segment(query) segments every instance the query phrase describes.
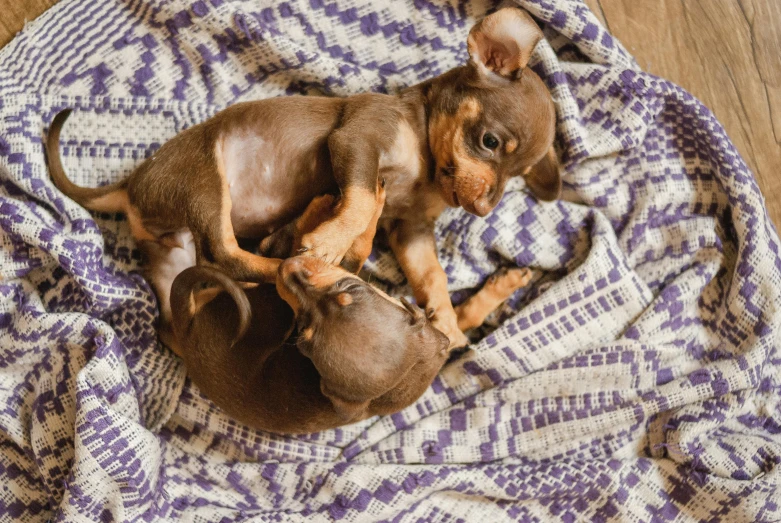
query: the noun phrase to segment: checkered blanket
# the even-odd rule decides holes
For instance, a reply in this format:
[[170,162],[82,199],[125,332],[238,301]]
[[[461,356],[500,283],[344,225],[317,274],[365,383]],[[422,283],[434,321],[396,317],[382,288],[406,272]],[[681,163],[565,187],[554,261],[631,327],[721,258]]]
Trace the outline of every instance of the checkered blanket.
[[[5,521],[239,521],[482,521],[778,521],[781,517],[779,466],[781,459],[781,357],[778,346],[781,319],[781,263],[778,236],[766,214],[756,181],[712,114],[681,88],[643,72],[580,0],[520,0],[546,29],[531,63],[552,90],[558,109],[558,145],[563,161],[565,192],[561,203],[539,204],[518,183],[511,185],[498,209],[483,220],[451,208],[438,221],[439,254],[457,302],[501,265],[515,264],[535,269],[534,285],[517,293],[476,336],[472,350],[451,361],[418,403],[397,414],[318,434],[282,437],[248,429],[222,413],[187,380],[181,362],[155,340],[156,303],[149,286],[138,274],[139,255],[123,216],[88,213],[56,190],[47,176],[41,138],[56,111],[76,108],[62,135],[63,164],[77,183],[92,186],[120,179],[168,138],[233,102],[296,93],[346,95],[368,90],[392,92],[466,61],[465,36],[472,23],[495,5],[461,0],[286,0],[62,0],[0,52],[0,517]],[[398,293],[409,292],[393,256],[379,249],[368,264],[374,280]]]

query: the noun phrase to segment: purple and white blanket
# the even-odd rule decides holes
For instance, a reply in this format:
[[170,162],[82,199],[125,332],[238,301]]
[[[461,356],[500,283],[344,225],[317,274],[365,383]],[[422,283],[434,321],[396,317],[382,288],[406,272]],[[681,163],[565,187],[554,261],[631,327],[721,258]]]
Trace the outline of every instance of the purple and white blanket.
[[[63,133],[63,164],[77,183],[93,186],[122,178],[166,139],[233,102],[296,93],[349,94],[367,90],[390,91],[435,75],[466,60],[465,36],[472,23],[494,4],[459,0],[401,0],[385,3],[362,0],[62,0],[0,52],[0,517],[4,521],[306,521],[679,521],[740,522],[781,520],[781,394],[781,264],[778,235],[768,219],[756,181],[712,114],[678,86],[644,73],[579,0],[520,0],[544,26],[546,38],[534,53],[533,64],[552,90],[559,114],[558,139],[566,184],[564,201],[542,205],[514,184],[496,211],[483,220],[451,209],[438,220],[439,254],[458,300],[502,264],[533,267],[536,281],[501,310],[470,351],[449,364],[420,401],[401,413],[318,434],[282,438],[243,427],[218,410],[186,378],[181,362],[155,340],[155,297],[137,271],[139,257],[124,217],[89,213],[65,197],[49,182],[40,138],[56,111],[76,107]],[[404,281],[391,254],[376,251],[369,268],[375,280],[404,294]]]

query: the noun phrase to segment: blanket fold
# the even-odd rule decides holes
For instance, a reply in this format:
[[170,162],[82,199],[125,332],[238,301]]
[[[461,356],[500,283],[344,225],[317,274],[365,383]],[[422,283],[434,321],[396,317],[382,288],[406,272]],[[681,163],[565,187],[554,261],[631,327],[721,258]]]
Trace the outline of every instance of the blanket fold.
[[[766,213],[757,183],[712,113],[681,88],[644,72],[580,0],[518,0],[544,27],[545,36],[530,62],[554,94],[558,118],[557,149],[563,161],[565,192],[562,201],[541,205],[514,179],[497,209],[483,219],[450,208],[437,221],[438,252],[456,302],[464,299],[501,265],[532,267],[533,285],[516,293],[475,336],[472,349],[451,360],[420,400],[400,413],[317,434],[286,437],[250,430],[223,414],[188,381],[180,361],[156,340],[156,299],[139,273],[139,255],[124,217],[87,212],[61,194],[49,180],[42,143],[45,130],[59,109],[75,108],[61,136],[62,165],[77,184],[92,186],[118,181],[169,138],[236,101],[295,94],[347,95],[369,90],[390,92],[443,72],[467,60],[465,41],[471,24],[497,5],[484,1],[402,0],[382,5],[366,0],[289,0],[284,2],[228,0],[61,0],[0,52],[0,406],[0,521],[240,521],[251,517],[275,521],[576,521],[771,521],[781,519],[778,466],[781,461],[781,358],[778,351],[781,297],[779,238]],[[377,247],[365,269],[374,283],[395,295],[410,294],[392,253]]]

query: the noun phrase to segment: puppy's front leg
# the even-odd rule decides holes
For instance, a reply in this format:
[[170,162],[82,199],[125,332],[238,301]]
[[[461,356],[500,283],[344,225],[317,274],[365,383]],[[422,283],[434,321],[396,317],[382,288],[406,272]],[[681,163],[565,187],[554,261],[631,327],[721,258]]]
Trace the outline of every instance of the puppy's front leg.
[[356,239],[366,231],[376,213],[378,205],[378,177],[379,155],[377,148],[370,139],[361,139],[359,131],[351,126],[345,126],[333,132],[328,141],[334,177],[341,190],[341,197],[335,209],[333,217],[302,237],[301,245],[308,255],[319,257],[330,263],[339,264]]
[[397,220],[391,225],[389,237],[391,246],[412,289],[418,305],[424,309],[436,328],[449,337],[451,349],[468,345],[468,340],[459,328],[456,314],[452,305],[447,287],[447,277],[438,260],[432,223],[420,224],[405,220]]

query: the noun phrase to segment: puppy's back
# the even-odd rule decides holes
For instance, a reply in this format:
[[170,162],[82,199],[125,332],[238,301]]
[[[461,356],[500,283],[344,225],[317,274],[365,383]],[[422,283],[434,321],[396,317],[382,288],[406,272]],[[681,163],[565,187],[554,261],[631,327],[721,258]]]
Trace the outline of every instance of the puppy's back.
[[[279,296],[273,285],[262,285],[245,290],[218,270],[206,267],[193,267],[180,274],[173,283],[171,299],[174,330],[182,348],[182,356],[190,377],[203,393],[232,417],[257,429],[280,433],[305,433],[341,425],[330,402],[320,393],[320,377],[310,360],[303,356],[294,345],[285,343],[293,327],[294,318],[292,310]],[[225,289],[206,303],[198,304],[198,295],[204,282]]]

